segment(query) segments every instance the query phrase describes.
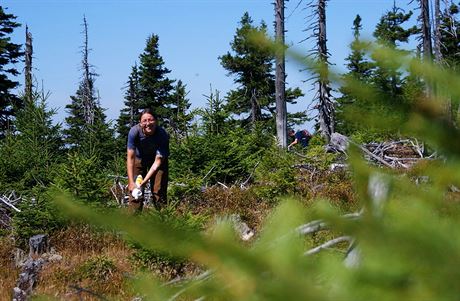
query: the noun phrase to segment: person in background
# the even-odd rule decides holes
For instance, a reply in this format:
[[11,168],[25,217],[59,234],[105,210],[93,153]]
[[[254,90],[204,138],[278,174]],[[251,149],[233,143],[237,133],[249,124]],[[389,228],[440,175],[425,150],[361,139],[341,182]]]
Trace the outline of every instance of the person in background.
[[296,132],[292,129],[289,129],[288,132],[289,137],[290,137],[294,140],[287,146],[288,150],[295,145],[300,143],[300,145],[304,148],[306,148],[312,136],[307,130],[300,130]]
[[131,192],[137,187],[135,182],[138,175],[142,175],[143,179],[140,183],[139,187],[143,191],[146,184],[150,181],[154,205],[157,209],[162,204],[166,203],[168,178],[169,136],[163,127],[157,126],[157,118],[151,109],[144,109],[140,115],[140,122],[131,128],[128,135],[127,144],[127,169],[129,197],[129,208],[133,211],[141,211],[143,206],[144,197],[134,198]]

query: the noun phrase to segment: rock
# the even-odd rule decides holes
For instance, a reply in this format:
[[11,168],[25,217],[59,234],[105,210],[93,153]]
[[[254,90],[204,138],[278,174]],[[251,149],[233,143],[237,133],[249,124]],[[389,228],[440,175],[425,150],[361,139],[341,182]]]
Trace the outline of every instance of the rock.
[[61,255],[57,254],[51,254],[48,258],[47,260],[52,263],[58,262],[62,260],[63,257]]
[[330,141],[328,145],[326,145],[326,151],[329,152],[340,152],[345,153],[348,148],[349,144],[348,137],[345,136],[339,133],[332,133]]
[[21,289],[17,287],[14,287],[13,290],[13,301],[26,301],[27,299],[27,294]]
[[29,256],[24,262],[25,252],[19,249],[15,250],[15,259],[16,265],[22,267],[21,272],[17,281],[16,286],[13,290],[13,301],[23,301],[28,300],[28,298],[31,294],[43,265],[53,257],[53,260],[62,260],[61,256],[57,254],[49,254],[48,259],[46,253],[49,249],[48,238],[47,234],[41,234],[33,236],[29,240]]
[[331,171],[335,171],[346,170],[348,167],[348,165],[343,163],[333,163],[332,165],[331,163],[330,169]]
[[13,293],[15,294],[13,299],[20,300],[26,300],[20,298],[24,295],[26,297],[31,294],[37,279],[38,279],[38,275],[42,267],[45,262],[42,258],[36,259],[29,258],[25,263],[22,268],[22,270],[19,276],[16,287],[13,289]]
[[13,251],[13,255],[16,268],[17,267],[21,267],[24,265],[28,258],[26,254],[22,249],[16,248]]
[[250,240],[254,235],[254,231],[244,222],[243,222],[238,214],[232,214],[229,216],[227,216],[223,218],[219,218],[216,222],[228,222],[233,226],[234,230],[238,233],[241,240],[246,241]]

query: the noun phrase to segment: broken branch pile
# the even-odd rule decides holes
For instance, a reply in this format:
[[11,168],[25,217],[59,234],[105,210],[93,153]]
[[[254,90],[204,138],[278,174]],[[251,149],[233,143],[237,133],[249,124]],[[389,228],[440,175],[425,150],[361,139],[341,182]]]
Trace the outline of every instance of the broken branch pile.
[[18,205],[22,199],[21,197],[16,195],[17,194],[13,191],[7,192],[0,194],[0,229],[10,229],[11,227],[12,215],[16,212],[20,212]]
[[387,141],[379,143],[374,142],[363,145],[361,148],[364,152],[367,160],[393,168],[402,168],[407,169],[423,159],[432,159],[434,155],[428,156],[424,156],[425,150],[423,144],[419,144],[417,140],[405,139],[407,140],[391,141]]

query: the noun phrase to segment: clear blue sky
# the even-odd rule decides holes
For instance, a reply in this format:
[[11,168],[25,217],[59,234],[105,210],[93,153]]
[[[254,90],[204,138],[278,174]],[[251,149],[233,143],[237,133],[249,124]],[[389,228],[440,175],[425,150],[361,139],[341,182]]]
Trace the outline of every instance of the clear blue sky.
[[[22,28],[17,28],[13,36],[13,42],[23,44],[25,40],[25,24],[33,35],[34,57],[33,62],[35,79],[52,93],[48,100],[49,107],[58,109],[56,120],[61,121],[65,116],[64,106],[70,102],[70,95],[74,95],[81,77],[81,47],[83,43],[82,25],[85,14],[89,27],[89,45],[92,50],[89,59],[99,76],[96,82],[102,104],[109,119],[116,119],[123,104],[124,87],[133,66],[144,49],[147,37],[151,34],[159,35],[160,52],[167,68],[171,70],[170,78],[182,80],[186,85],[193,108],[205,106],[204,94],[209,95],[210,85],[224,96],[229,89],[235,88],[233,80],[220,65],[218,57],[230,50],[230,44],[242,15],[247,11],[258,26],[263,19],[273,34],[274,11],[273,0],[2,0],[1,5],[7,8],[6,12],[17,16],[16,21],[22,24]],[[369,37],[381,15],[392,7],[394,0],[329,0],[327,10],[327,23],[328,47],[331,54],[331,60],[339,69],[343,68],[344,58],[348,55],[352,34],[351,27],[356,14],[360,14],[363,20],[363,35]],[[286,42],[297,49],[306,50],[312,47],[300,41],[310,34],[304,31],[310,11],[306,8],[308,1],[292,0],[286,3]],[[312,98],[311,84],[303,82],[309,75],[299,71],[302,67],[287,60],[288,86],[301,88],[306,95],[297,105],[287,108],[291,111],[305,110]],[[396,1],[397,5],[405,8],[408,0]],[[23,70],[23,64],[16,64],[19,70]],[[22,76],[17,79],[23,83]]]

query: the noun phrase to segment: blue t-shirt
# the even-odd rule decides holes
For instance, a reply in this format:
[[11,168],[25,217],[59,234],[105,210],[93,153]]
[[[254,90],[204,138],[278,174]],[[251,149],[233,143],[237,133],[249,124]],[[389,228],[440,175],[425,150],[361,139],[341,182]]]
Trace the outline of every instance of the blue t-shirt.
[[139,124],[137,124],[131,128],[128,135],[127,146],[128,149],[134,149],[136,157],[140,159],[144,162],[154,162],[156,155],[166,158],[169,156],[169,136],[165,130],[161,127],[157,126],[153,135],[147,136],[143,133],[142,129]]
[[305,130],[300,130],[302,131],[297,131],[295,134],[295,139],[299,140],[298,141],[302,146],[303,147],[307,147],[308,145],[308,143],[311,137],[309,133]]

